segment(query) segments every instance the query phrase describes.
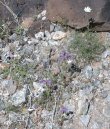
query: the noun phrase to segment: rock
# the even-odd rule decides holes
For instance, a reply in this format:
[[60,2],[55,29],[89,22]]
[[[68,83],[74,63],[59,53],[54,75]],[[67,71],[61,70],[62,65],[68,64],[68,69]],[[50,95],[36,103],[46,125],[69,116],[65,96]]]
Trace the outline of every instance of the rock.
[[19,119],[19,121],[23,119],[22,118],[21,115],[14,112],[10,112],[9,114],[9,118],[11,122],[17,122]]
[[5,105],[4,101],[0,99],[0,111],[4,110],[5,109]]
[[74,112],[75,108],[75,106],[72,99],[68,99],[70,100],[64,102],[63,105],[64,108],[65,106],[68,110],[68,113],[69,111]]
[[54,24],[50,24],[50,32],[53,32],[55,28],[55,25]]
[[92,0],[88,1],[74,0],[68,0],[70,1],[62,0],[56,0],[58,1],[52,0],[48,0],[47,7],[47,12],[49,20],[53,22],[59,22],[64,25],[68,25],[77,29],[83,28],[88,26],[92,24],[93,25],[93,29],[97,31],[109,31],[110,29],[110,21],[109,16],[110,10],[109,1],[101,0],[96,0],[98,1]]
[[107,102],[110,102],[110,95],[108,95],[106,99]]
[[38,44],[39,40],[38,42],[38,39],[32,38],[29,40],[28,39],[28,44]]
[[49,31],[45,31],[45,34],[46,40],[50,40],[51,38],[51,33],[50,35]]
[[44,17],[46,15],[47,11],[45,10],[44,9],[41,13],[42,17]]
[[53,46],[54,45],[58,46],[59,45],[61,44],[57,41],[51,40],[50,40],[48,41],[49,45]]
[[[6,122],[7,118],[5,112],[1,111],[3,112],[0,112],[0,125],[1,125]],[[1,128],[2,128],[2,127],[1,126]]]
[[100,69],[93,69],[93,75],[94,77],[98,77],[100,73]]
[[98,95],[102,98],[106,98],[108,96],[108,92],[105,90],[101,91],[102,92]]
[[110,62],[110,61],[105,59],[103,60],[102,61],[102,67],[107,70],[108,68],[109,70]]
[[35,38],[39,40],[43,39],[44,37],[44,32],[39,32],[35,34]]
[[104,116],[108,118],[110,118],[110,103],[107,103],[104,107],[103,112]]
[[3,87],[3,88],[7,90],[9,95],[13,95],[11,94],[15,93],[16,89],[16,85],[12,79],[6,79],[8,80],[3,80],[1,83],[1,84]]
[[54,31],[56,32],[57,31],[63,31],[63,29],[60,25],[56,24],[58,25],[55,25]]
[[25,18],[22,22],[21,25],[23,29],[28,30],[30,28],[34,21],[34,18],[30,17]]
[[61,31],[55,31],[57,32],[52,32],[51,35],[53,40],[60,40],[66,37],[66,33]]
[[101,129],[103,125],[101,122],[94,122],[92,128],[95,129]]
[[82,115],[80,118],[81,122],[87,127],[89,123],[90,120],[90,116],[88,115]]
[[107,56],[110,56],[110,50],[107,50],[103,52],[102,57],[103,58],[107,58]]
[[16,40],[17,36],[17,35],[18,34],[14,33],[8,38],[11,40]]
[[93,71],[92,67],[88,65],[88,66],[85,67],[83,71],[83,73],[87,79],[91,79],[92,75],[93,75]]
[[89,108],[90,104],[86,98],[82,97],[78,102],[78,114],[81,115],[87,115]]
[[42,21],[46,20],[46,17],[42,17]]
[[38,97],[42,95],[45,90],[43,87],[43,84],[35,82],[33,82],[33,86],[35,90],[35,92],[34,92],[36,97]]
[[41,19],[41,17],[43,21],[44,20],[46,19],[46,12],[48,11],[44,10],[39,14],[38,13],[37,19]]
[[[24,1],[26,0],[18,0],[20,1],[16,0],[12,0],[7,3],[8,5],[19,18],[21,19],[26,17],[27,18],[31,16],[32,16],[32,17],[36,15],[36,11],[38,11],[38,8],[42,8],[43,9],[45,4],[47,0],[39,0],[35,1],[37,0],[30,0],[32,1],[28,0]],[[2,5],[0,5],[0,12],[1,12],[0,14],[0,18],[3,20],[10,19],[8,20],[13,20],[13,19],[12,15],[8,9]],[[42,14],[45,14],[45,11],[43,11]]]
[[26,87],[18,91],[14,94],[13,95],[11,98],[12,102],[12,103],[14,106],[18,106],[25,102],[26,102],[27,88]]

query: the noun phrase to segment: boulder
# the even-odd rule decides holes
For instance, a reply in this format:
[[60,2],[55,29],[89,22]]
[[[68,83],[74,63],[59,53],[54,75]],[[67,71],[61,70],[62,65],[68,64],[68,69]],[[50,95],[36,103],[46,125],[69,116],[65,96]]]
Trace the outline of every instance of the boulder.
[[13,20],[13,16],[12,15],[9,11],[6,6],[3,5],[4,4],[8,6],[19,18],[22,17],[27,17],[36,15],[36,11],[37,13],[39,8],[40,9],[44,7],[44,2],[45,4],[46,0],[5,0],[6,2],[5,4],[4,0],[0,0],[4,3],[2,4],[0,1],[0,17],[3,21],[3,19],[6,20]]
[[74,28],[79,29],[84,28],[88,26],[92,26],[93,29],[97,31],[109,31],[110,29],[110,0],[48,0],[47,7],[47,14],[50,21],[55,22],[60,22],[61,24],[68,25]]

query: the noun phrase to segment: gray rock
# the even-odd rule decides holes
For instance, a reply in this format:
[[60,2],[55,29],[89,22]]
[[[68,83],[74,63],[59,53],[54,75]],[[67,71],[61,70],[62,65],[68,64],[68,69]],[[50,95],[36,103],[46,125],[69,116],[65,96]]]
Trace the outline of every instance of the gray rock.
[[24,88],[19,91],[18,91],[14,94],[13,95],[11,99],[12,100],[12,104],[15,106],[18,106],[26,101],[27,89],[26,87]]
[[37,82],[33,82],[33,86],[35,90],[34,93],[35,97],[38,97],[42,95],[45,90],[45,89],[42,84],[41,84]]
[[94,122],[92,126],[92,129],[101,129],[103,125],[101,122]]
[[84,97],[82,97],[78,102],[78,111],[77,111],[79,115],[87,115],[89,108],[90,104],[86,98]]
[[102,57],[103,58],[107,58],[107,56],[110,56],[110,50],[107,50],[103,52]]
[[46,40],[50,40],[51,38],[51,33],[50,35],[49,31],[45,31],[45,34]]
[[28,44],[38,44],[39,40],[35,38],[31,38],[28,42]]
[[104,116],[108,118],[110,118],[110,103],[107,103],[104,107],[103,112]]
[[54,45],[58,46],[59,45],[61,44],[57,41],[51,40],[50,40],[48,41],[49,45],[53,46]]
[[44,32],[39,32],[35,34],[35,38],[39,40],[43,39],[44,37]]
[[90,116],[88,115],[82,115],[80,118],[81,122],[87,127],[89,123],[90,120]]
[[5,105],[4,101],[0,99],[0,111],[4,110],[5,109]]
[[98,87],[102,87],[101,81],[100,81],[96,79],[93,81],[93,86]]
[[53,32],[55,28],[55,26],[56,25],[52,24],[50,26],[50,32]]
[[98,77],[98,76],[100,73],[100,69],[93,69],[93,75],[94,77]]
[[26,45],[28,44],[24,45],[22,53],[23,53],[28,56],[32,55],[32,54],[34,50],[34,45]]
[[68,99],[70,100],[65,101],[63,105],[65,107],[69,110],[67,111],[72,111],[72,113],[75,109],[74,101],[72,99]]
[[106,99],[107,102],[110,102],[110,95],[108,95]]
[[108,91],[103,90],[102,92],[101,90],[100,97],[105,98],[108,96]]
[[110,64],[109,60],[104,59],[103,61],[102,59],[102,67],[105,69],[109,69]]
[[1,83],[1,84],[3,87],[3,88],[7,90],[9,95],[13,95],[11,94],[15,93],[16,89],[16,83],[15,85],[12,79],[6,79],[8,80],[3,80]]
[[17,36],[17,35],[18,34],[14,33],[8,38],[11,40],[16,40]]
[[83,73],[87,79],[91,79],[91,78],[93,74],[93,70],[91,66],[89,65],[84,68]]
[[15,122],[23,120],[22,119],[21,115],[14,112],[10,112],[9,115],[9,119],[11,122]]
[[63,29],[60,25],[56,25],[54,31],[63,31]]

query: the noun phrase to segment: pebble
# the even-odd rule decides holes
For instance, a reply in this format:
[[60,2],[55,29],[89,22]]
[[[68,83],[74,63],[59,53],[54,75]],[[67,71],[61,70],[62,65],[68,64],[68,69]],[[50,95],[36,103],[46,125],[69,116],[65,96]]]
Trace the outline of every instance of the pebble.
[[60,40],[66,37],[66,33],[61,31],[55,31],[57,32],[52,32],[51,35],[53,40]]
[[101,129],[102,127],[102,123],[100,122],[94,122],[92,126],[92,129]]
[[87,79],[91,79],[93,74],[93,70],[91,66],[89,65],[84,68],[83,73]]
[[78,102],[78,114],[81,115],[87,115],[89,108],[89,104],[90,104],[86,98],[82,97]]
[[59,45],[61,44],[57,41],[51,40],[50,40],[48,41],[49,45],[53,46],[54,45],[58,46]]
[[35,90],[35,92],[34,92],[36,97],[38,97],[42,95],[45,90],[46,89],[44,89],[42,84],[37,82],[33,82],[33,86]]
[[45,10],[43,10],[39,15],[38,13],[37,19],[40,19],[45,17],[46,19],[45,15],[46,16],[47,11]]
[[107,103],[104,107],[103,112],[104,116],[108,118],[110,118],[110,103]]
[[46,17],[42,17],[42,21],[46,20]]
[[46,15],[47,11],[45,10],[44,9],[41,13],[42,17],[44,17]]
[[3,100],[0,99],[0,111],[4,110],[5,108],[5,102],[4,104]]
[[16,41],[17,36],[16,32],[15,34],[14,32],[9,38],[9,39],[14,41],[15,39]]
[[55,28],[55,25],[54,24],[50,24],[50,32],[53,32]]
[[87,127],[89,123],[90,119],[90,116],[88,115],[82,115],[80,118],[81,121],[84,125],[85,126]]
[[11,79],[6,79],[8,80],[3,80],[1,83],[2,87],[6,89],[7,90],[9,95],[13,95],[11,94],[15,93],[17,86],[16,88],[16,84],[13,83],[15,82]]
[[107,56],[110,56],[110,50],[107,50],[103,52],[102,57],[103,58],[107,58]]
[[43,39],[44,37],[44,32],[39,32],[35,34],[35,38],[39,40]]
[[51,38],[51,33],[50,35],[49,31],[46,30],[45,33],[46,40],[50,40]]
[[18,91],[14,94],[13,95],[11,98],[12,102],[12,103],[14,106],[18,106],[25,102],[26,102],[27,90],[26,86],[25,88],[22,89]]

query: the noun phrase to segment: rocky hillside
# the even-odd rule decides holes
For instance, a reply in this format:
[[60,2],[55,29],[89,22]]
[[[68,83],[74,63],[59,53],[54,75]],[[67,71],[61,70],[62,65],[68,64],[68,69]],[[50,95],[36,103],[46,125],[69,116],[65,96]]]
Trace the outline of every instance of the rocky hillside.
[[[48,13],[43,6],[35,14],[33,13],[27,17],[21,16],[25,19],[16,19],[19,21],[16,21],[14,15],[12,15],[10,20],[2,21],[0,27],[0,129],[110,129],[110,32],[102,32],[98,33],[94,32],[91,32],[91,28],[87,27],[86,31],[77,31],[67,26],[62,25],[57,23],[50,22],[47,17]],[[11,13],[9,8],[8,13],[15,14],[13,9]],[[32,3],[28,0],[26,2]]]

